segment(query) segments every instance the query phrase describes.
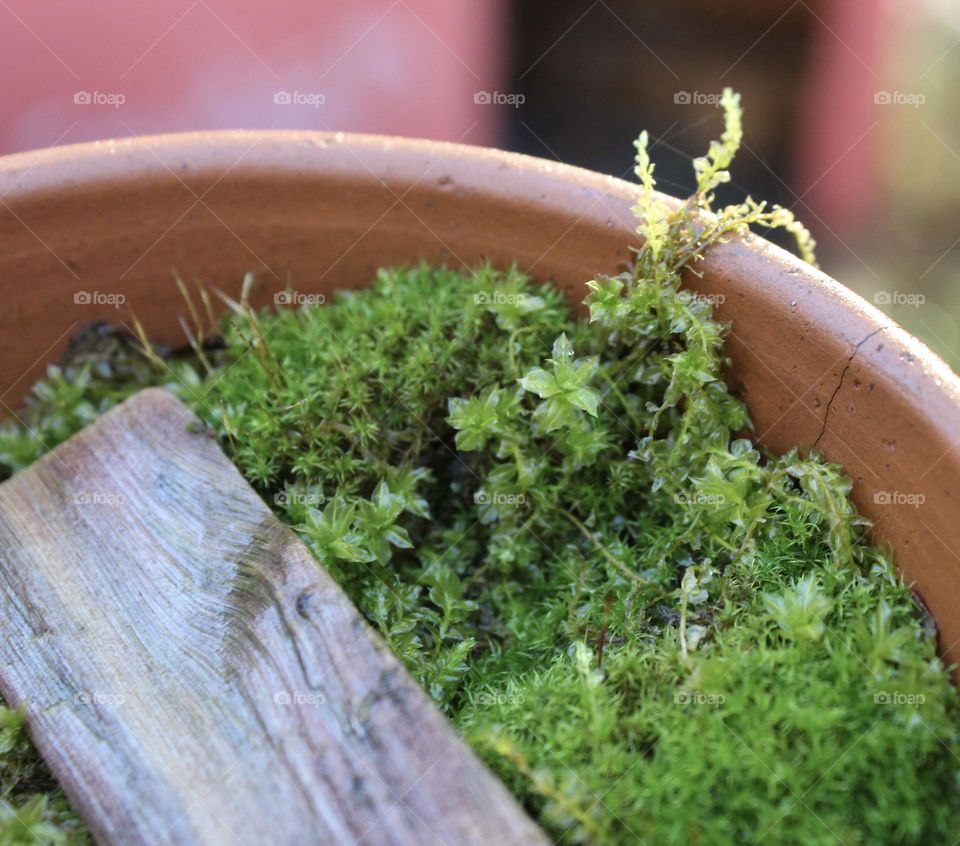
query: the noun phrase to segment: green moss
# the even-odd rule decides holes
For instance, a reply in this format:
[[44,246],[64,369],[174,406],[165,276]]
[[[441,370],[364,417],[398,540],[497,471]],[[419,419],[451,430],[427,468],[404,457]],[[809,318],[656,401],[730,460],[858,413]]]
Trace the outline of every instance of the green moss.
[[[165,384],[193,406],[246,476],[303,538],[439,704],[532,813],[560,842],[627,843],[921,844],[951,842],[960,824],[960,722],[955,691],[936,655],[931,626],[883,552],[868,545],[841,469],[812,454],[767,455],[740,434],[750,428],[746,410],[722,382],[724,326],[713,319],[711,302],[680,290],[681,276],[715,243],[752,225],[788,227],[812,259],[810,236],[786,211],[751,202],[705,215],[740,141],[739,103],[727,93],[724,137],[695,165],[699,190],[684,203],[669,209],[657,199],[644,135],[638,143],[638,230],[644,242],[629,273],[588,282],[589,322],[575,321],[556,290],[534,286],[515,270],[458,272],[427,267],[382,270],[366,292],[340,295],[329,305],[257,313],[242,298],[220,329],[223,344],[207,344],[196,320],[193,355],[150,350],[146,368],[133,340],[109,334],[109,356],[98,347],[41,383],[23,419],[0,432],[0,463],[10,473],[146,383]],[[30,761],[20,747],[16,767]]]
[[22,715],[0,705],[0,846],[49,846],[53,844],[68,844],[72,846],[84,846],[92,841],[80,821],[72,811],[59,788],[29,743],[22,729]]

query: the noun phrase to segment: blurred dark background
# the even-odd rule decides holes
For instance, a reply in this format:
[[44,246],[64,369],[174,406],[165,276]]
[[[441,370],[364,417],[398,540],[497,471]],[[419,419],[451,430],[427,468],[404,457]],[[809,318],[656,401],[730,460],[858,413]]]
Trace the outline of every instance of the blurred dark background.
[[264,5],[245,0],[91,0],[83,5],[59,0],[0,0],[0,50],[7,72],[1,85],[0,152],[149,133],[212,128],[299,128],[387,133],[497,146],[631,178],[632,141],[643,127],[650,131],[661,189],[681,195],[692,186],[690,158],[701,153],[722,127],[716,99],[726,84],[741,92],[745,109],[745,144],[721,201],[751,195],[788,205],[814,230],[824,270],[881,307],[931,346],[955,368],[960,367],[960,130],[960,3],[950,0],[755,0],[747,4],[697,0],[350,0],[286,0]]
[[[796,109],[812,35],[811,16],[801,4],[781,2],[744,3],[745,11],[733,14],[713,4],[688,2],[684,15],[673,4],[607,1],[593,5],[562,0],[549,4],[535,0],[520,0],[513,5],[512,48],[512,86],[528,96],[523,108],[510,110],[507,140],[511,148],[619,175],[631,173],[633,146],[615,141],[636,137],[639,128],[646,128],[656,141],[658,178],[678,192],[688,192],[693,186],[689,155],[702,149],[717,132],[718,117],[713,98],[727,83],[741,92],[751,111],[750,129],[755,147],[771,154],[767,164],[777,173],[787,173],[791,167]],[[744,157],[737,176],[750,190],[787,200],[790,196],[778,179],[753,157]],[[757,34],[779,17],[778,25],[757,42]]]

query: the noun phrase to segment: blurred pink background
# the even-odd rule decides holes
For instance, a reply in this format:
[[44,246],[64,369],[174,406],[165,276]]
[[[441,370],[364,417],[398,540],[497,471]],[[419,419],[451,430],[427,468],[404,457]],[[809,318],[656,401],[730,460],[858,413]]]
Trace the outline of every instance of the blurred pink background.
[[[488,145],[498,141],[501,109],[475,103],[475,93],[501,88],[505,70],[502,43],[504,4],[501,0],[392,0],[349,0],[290,0],[280,3],[228,2],[224,0],[91,0],[81,3],[64,0],[4,0],[0,5],[0,49],[8,72],[0,88],[0,105],[4,119],[0,132],[0,153],[95,139],[182,130],[225,128],[302,128],[399,134]],[[300,102],[276,103],[287,93]]]

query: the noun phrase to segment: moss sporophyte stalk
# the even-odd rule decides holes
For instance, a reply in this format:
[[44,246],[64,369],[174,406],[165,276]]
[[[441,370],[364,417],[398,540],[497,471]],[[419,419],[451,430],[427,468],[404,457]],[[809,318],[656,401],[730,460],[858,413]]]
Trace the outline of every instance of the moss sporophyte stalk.
[[[424,266],[380,270],[367,291],[342,293],[327,304],[255,312],[244,291],[217,326],[205,291],[181,285],[190,316],[189,347],[171,353],[118,330],[95,326],[76,341],[62,366],[51,368],[20,416],[0,433],[0,465],[12,474],[137,389],[163,385],[192,406],[242,472],[301,537],[462,733],[552,837],[567,843],[951,844],[960,829],[960,715],[955,691],[936,653],[933,626],[893,569],[888,552],[869,546],[842,470],[813,452],[770,455],[750,440],[748,411],[723,382],[725,326],[714,319],[712,303],[679,287],[712,245],[755,226],[787,228],[811,261],[813,241],[788,210],[750,201],[711,212],[714,190],[724,182],[741,137],[739,98],[728,91],[723,95],[724,133],[694,165],[697,189],[686,201],[667,205],[656,192],[646,133],[636,143],[638,248],[630,271],[587,281],[589,320],[578,321],[554,287],[534,284],[516,268],[459,270]],[[0,843],[83,842],[86,837],[20,732],[18,715],[3,711]]]

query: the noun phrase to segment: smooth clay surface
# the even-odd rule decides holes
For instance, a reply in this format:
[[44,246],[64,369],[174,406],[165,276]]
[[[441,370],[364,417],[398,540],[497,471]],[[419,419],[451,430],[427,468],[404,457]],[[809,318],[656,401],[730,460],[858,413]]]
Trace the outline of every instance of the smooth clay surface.
[[[636,238],[630,209],[636,189],[626,182],[538,159],[455,145],[388,138],[299,132],[219,132],[150,137],[58,148],[0,159],[0,276],[5,294],[1,317],[0,396],[5,414],[16,410],[30,384],[84,320],[127,321],[132,306],[152,336],[175,343],[183,341],[177,318],[185,310],[170,271],[199,275],[206,283],[235,294],[245,271],[257,272],[256,301],[269,304],[290,277],[303,294],[365,285],[379,265],[428,261],[470,265],[483,259],[517,265],[540,280],[552,279],[578,301],[593,274],[616,271],[629,259],[629,246]],[[942,649],[950,662],[960,659],[960,521],[955,504],[960,474],[960,381],[940,359],[871,306],[828,277],[756,237],[716,248],[690,286],[724,298],[718,314],[733,324],[728,347],[733,363],[730,378],[750,407],[757,437],[773,450],[813,446],[848,469],[858,506],[875,524],[876,536],[894,546],[897,562],[936,618]]]

